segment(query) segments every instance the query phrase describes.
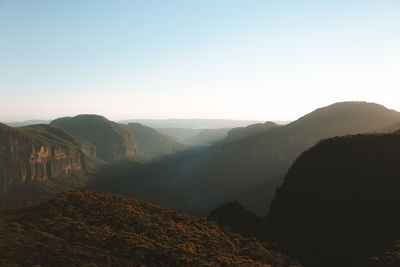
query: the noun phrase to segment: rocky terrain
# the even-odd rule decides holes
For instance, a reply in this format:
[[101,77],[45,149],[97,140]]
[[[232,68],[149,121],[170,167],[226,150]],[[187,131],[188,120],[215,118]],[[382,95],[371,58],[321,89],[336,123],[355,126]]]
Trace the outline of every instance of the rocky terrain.
[[75,138],[61,130],[48,125],[38,125],[15,128],[0,124],[0,184],[4,190],[11,185],[37,180],[45,180],[63,175],[70,175],[86,167],[87,158],[95,157],[95,148],[83,140]]

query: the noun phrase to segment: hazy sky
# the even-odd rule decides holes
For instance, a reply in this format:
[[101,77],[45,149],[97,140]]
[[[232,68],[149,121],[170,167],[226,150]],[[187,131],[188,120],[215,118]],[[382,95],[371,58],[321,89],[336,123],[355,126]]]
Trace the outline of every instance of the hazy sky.
[[362,100],[379,103],[400,111],[400,0],[321,1],[190,0],[173,1],[165,0],[116,1],[82,0],[49,1],[41,0],[0,0],[0,121],[35,119],[46,119],[82,113],[98,113],[115,120],[137,118],[224,118],[270,120],[291,120],[322,106],[344,100]]

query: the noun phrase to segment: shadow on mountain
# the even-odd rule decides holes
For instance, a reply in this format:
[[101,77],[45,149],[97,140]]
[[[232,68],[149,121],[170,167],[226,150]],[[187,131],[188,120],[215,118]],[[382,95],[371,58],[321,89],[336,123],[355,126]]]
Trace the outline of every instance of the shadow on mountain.
[[328,267],[341,266],[396,266],[399,262],[398,252],[399,247],[395,240],[400,240],[400,217],[398,212],[400,208],[400,134],[369,134],[338,137],[324,140],[302,154],[295,162],[289,170],[271,205],[271,210],[260,227],[259,219],[236,205],[228,204],[213,211],[208,217],[245,235],[255,236],[263,240],[278,242],[285,253],[298,259],[306,266],[324,266]]

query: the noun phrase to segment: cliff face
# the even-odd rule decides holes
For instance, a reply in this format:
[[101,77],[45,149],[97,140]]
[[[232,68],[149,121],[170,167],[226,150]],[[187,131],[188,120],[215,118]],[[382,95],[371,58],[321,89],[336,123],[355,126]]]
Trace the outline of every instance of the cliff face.
[[26,181],[39,180],[44,180],[62,175],[70,175],[75,171],[82,169],[85,165],[86,157],[95,155],[95,150],[89,145],[77,140],[60,130],[50,126],[44,125],[40,125],[21,128],[14,128],[3,125],[0,125],[0,180],[1,186],[6,187],[12,184],[22,183]]

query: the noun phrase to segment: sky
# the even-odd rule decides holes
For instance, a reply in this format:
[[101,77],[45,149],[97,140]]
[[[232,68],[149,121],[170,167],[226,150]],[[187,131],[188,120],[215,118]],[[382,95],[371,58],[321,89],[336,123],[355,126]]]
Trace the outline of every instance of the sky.
[[365,101],[378,103],[400,112],[400,0],[338,0],[334,1],[238,0],[132,0],[128,1],[76,0],[61,1],[43,0],[0,0],[0,121],[15,121],[33,119],[49,119],[86,113],[103,115],[112,120],[136,119],[191,118],[212,118],[270,120],[293,120],[317,108],[341,101]]

